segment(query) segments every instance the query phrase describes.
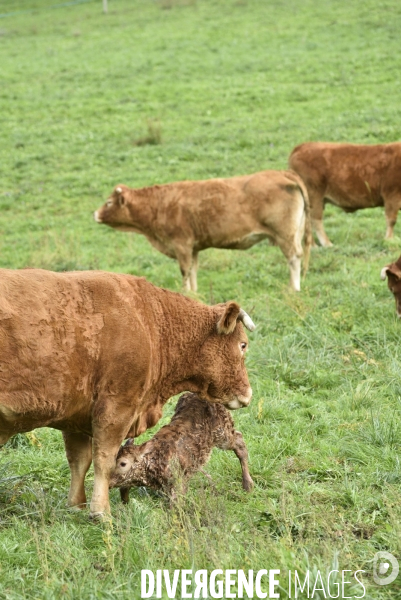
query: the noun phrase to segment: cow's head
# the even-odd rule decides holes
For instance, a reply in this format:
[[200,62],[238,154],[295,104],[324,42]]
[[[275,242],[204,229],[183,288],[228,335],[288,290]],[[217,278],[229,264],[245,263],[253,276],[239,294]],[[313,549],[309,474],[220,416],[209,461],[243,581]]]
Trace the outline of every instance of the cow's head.
[[387,276],[388,287],[393,294],[395,298],[396,302],[396,309],[398,317],[401,318],[401,255],[397,262],[391,264],[384,267],[381,272],[381,279],[385,280]]
[[225,405],[228,409],[237,409],[249,405],[252,393],[245,366],[245,356],[248,345],[248,340],[244,330],[244,326],[253,331],[256,327],[245,311],[235,302],[229,302],[214,307],[215,321],[212,331],[200,348],[198,361],[202,383],[200,389],[196,390],[205,400]]
[[134,231],[135,228],[132,222],[132,217],[129,210],[128,203],[128,196],[130,191],[128,187],[123,185],[117,185],[103,206],[94,212],[94,218],[97,223],[105,224],[117,229]]

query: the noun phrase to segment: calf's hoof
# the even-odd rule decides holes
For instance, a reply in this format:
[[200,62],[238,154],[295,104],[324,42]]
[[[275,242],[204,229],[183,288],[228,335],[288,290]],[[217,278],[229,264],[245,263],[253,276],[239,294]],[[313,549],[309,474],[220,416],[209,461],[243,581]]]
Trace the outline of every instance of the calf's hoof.
[[243,489],[248,492],[250,492],[252,491],[254,487],[254,483],[252,479],[248,479],[250,480],[244,480],[243,483]]

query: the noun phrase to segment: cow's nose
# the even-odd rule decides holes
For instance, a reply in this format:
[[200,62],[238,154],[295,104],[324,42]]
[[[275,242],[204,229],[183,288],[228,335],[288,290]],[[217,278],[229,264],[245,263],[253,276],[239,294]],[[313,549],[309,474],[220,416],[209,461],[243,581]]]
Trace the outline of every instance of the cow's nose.
[[94,220],[98,223],[102,223],[102,221],[100,217],[99,216],[98,211],[95,211],[94,214]]
[[235,399],[231,401],[226,405],[228,409],[234,410],[245,407],[247,407],[250,403],[252,395],[252,391],[251,387],[249,387],[246,394],[244,395],[238,395]]
[[246,395],[242,396],[239,397],[239,400],[244,407],[245,405],[245,407],[249,405],[252,397],[252,389],[250,386],[247,391]]

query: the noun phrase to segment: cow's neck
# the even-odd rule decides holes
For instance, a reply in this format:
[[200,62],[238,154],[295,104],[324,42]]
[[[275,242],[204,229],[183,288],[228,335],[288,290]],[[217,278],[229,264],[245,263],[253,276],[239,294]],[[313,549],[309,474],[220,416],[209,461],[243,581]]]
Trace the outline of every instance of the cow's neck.
[[128,208],[131,216],[132,222],[135,223],[135,229],[145,235],[154,235],[154,229],[157,223],[157,212],[159,201],[160,192],[159,191],[159,186],[152,186],[152,187],[133,190],[128,204]]
[[159,320],[160,350],[159,397],[166,401],[171,396],[184,391],[191,391],[195,393],[201,393],[205,385],[199,357],[199,349],[211,334],[217,320],[217,316],[211,307],[196,303],[196,310],[194,310],[194,301],[180,295],[174,295],[174,301],[170,303],[164,302],[158,306],[165,313],[162,326]]

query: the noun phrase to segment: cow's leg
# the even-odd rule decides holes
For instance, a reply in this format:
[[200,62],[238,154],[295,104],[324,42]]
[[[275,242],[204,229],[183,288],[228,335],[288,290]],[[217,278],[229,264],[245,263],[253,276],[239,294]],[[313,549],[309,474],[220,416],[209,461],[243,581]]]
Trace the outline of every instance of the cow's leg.
[[182,285],[184,290],[191,291],[191,271],[193,259],[192,258],[192,249],[188,250],[180,250],[176,249],[175,253],[179,264],[183,280],[182,281]]
[[290,271],[290,286],[295,291],[300,291],[301,277],[301,260],[303,253],[302,245],[300,240],[298,240],[296,235],[291,239],[276,235],[275,241],[287,259]]
[[197,280],[198,258],[198,253],[194,251],[192,258],[192,265],[190,271],[190,287],[193,292],[197,292]]
[[84,483],[86,474],[90,466],[92,459],[92,441],[89,436],[81,433],[75,433],[63,432],[64,443],[71,474],[71,482],[68,497],[68,506],[82,508],[86,505],[86,497]]
[[294,291],[301,291],[301,257],[297,256],[298,255],[294,255],[288,260],[288,264],[290,269],[290,284]]
[[330,247],[333,245],[326,233],[324,229],[323,222],[324,199],[321,193],[317,192],[313,190],[308,190],[309,194],[310,207],[310,211],[312,226],[315,232],[319,242],[322,247]]
[[386,226],[386,232],[385,239],[389,239],[393,238],[394,234],[394,227],[396,223],[397,219],[398,213],[401,207],[401,196],[394,196],[396,197],[385,198],[384,201],[385,208]]
[[241,433],[235,430],[235,438],[234,443],[232,449],[240,461],[242,472],[242,484],[243,488],[247,491],[252,491],[254,484],[249,472],[248,463],[248,453],[247,448]]
[[101,517],[106,513],[110,513],[109,494],[109,482],[112,471],[115,465],[116,456],[127,431],[127,422],[129,422],[132,416],[131,414],[124,415],[120,409],[118,416],[118,423],[112,423],[112,420],[105,415],[99,415],[98,422],[93,427],[93,446],[94,484],[90,507],[90,517],[95,519]]

